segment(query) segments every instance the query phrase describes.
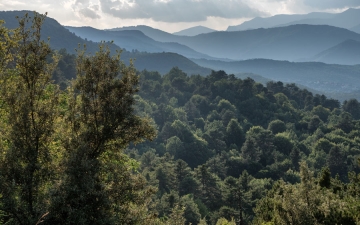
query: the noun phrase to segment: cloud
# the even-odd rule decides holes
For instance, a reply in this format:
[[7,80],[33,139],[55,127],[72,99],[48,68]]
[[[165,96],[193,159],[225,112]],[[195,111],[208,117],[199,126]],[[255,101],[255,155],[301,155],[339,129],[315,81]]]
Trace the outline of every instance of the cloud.
[[90,19],[97,19],[101,18],[99,9],[99,5],[95,4],[94,3],[93,1],[89,0],[75,0],[72,5],[72,9],[76,12],[82,17],[84,17]]
[[332,9],[341,9],[351,7],[359,7],[360,5],[360,1],[358,0],[303,0],[305,5],[309,6],[313,8],[321,10]]
[[103,13],[109,14],[115,17],[126,19],[153,19],[154,21],[171,22],[189,22],[204,21],[209,17],[232,18],[246,18],[258,16],[266,16],[268,14],[253,8],[251,8],[241,0],[100,0],[101,9]]
[[96,11],[90,8],[83,8],[79,10],[79,13],[85,17],[93,19],[96,19],[100,18],[100,15],[97,14]]

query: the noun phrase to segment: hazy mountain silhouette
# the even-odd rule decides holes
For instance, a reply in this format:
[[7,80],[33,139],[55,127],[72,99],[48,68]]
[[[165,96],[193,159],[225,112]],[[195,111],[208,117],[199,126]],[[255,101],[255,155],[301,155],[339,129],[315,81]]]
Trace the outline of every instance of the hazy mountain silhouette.
[[289,23],[285,23],[277,25],[278,26],[285,26],[297,24],[301,24],[320,25],[326,25],[339,27],[343,28],[350,29],[359,24],[360,18],[360,9],[353,9],[351,8],[341,13],[335,14],[333,14],[333,16],[329,18],[313,18],[309,19],[309,18],[301,20],[297,20]]
[[359,41],[351,40],[347,40],[343,42],[318,54],[308,61],[314,61],[327,63],[336,64],[351,65],[360,64],[360,43]]
[[[310,59],[321,52],[326,50],[340,43],[350,39],[360,41],[360,35],[352,31],[346,29],[324,25],[303,25],[293,25],[285,27],[279,27],[263,29],[263,28],[251,30],[231,32],[222,31],[196,35],[197,36],[182,36],[174,35],[155,29],[145,26],[137,26],[132,28],[141,30],[146,35],[153,39],[163,42],[176,42],[185,45],[198,52],[217,58],[237,60],[242,60],[256,58],[262,58],[279,60],[302,61],[305,59]],[[313,13],[308,15],[327,17],[334,14],[324,13]],[[289,15],[279,15],[276,19],[291,16]],[[129,28],[120,28],[123,29],[131,29]],[[349,10],[345,12],[353,12]]]
[[199,74],[204,76],[211,74],[211,69],[206,68],[198,65],[194,62],[183,56],[175,53],[137,53],[139,54],[122,55],[121,59],[128,62],[130,58],[135,58],[135,62],[134,64],[137,70],[141,71],[145,69],[149,71],[157,71],[163,75],[169,72],[173,67],[177,67],[189,75],[195,74]]
[[186,29],[173,33],[174,35],[185,36],[194,36],[205,33],[215,32],[216,30],[208,28],[209,27],[200,26],[196,26],[194,27],[193,27]]
[[137,50],[143,52],[143,51],[151,53],[166,52],[172,52],[180,54],[186,57],[193,58],[205,58],[209,59],[214,58],[201,53],[197,52],[186,46],[174,42],[170,43],[171,42],[165,43],[156,41],[149,37],[139,30],[121,30],[117,31],[115,30],[111,31],[107,30],[100,30],[90,27],[73,27],[67,26],[66,28],[73,32],[77,35],[83,38],[94,41],[99,42],[103,40],[108,41],[113,41],[117,45],[128,50]]
[[278,81],[278,80],[289,83],[295,83],[303,85],[322,92],[329,93],[337,92],[340,93],[348,93],[360,90],[360,65],[349,66],[345,65],[328,64],[317,62],[296,62],[280,61],[261,59],[257,59],[241,61],[228,62],[200,59],[194,60],[194,62],[201,66],[210,68],[216,70],[223,70],[229,73],[254,73],[269,79]]
[[118,28],[106,29],[108,31],[115,31],[134,30],[138,30],[145,34],[147,36],[157,41],[164,42],[172,42],[174,35],[164,31],[147,26],[143,25],[139,25],[137,26],[131,26]]
[[[259,57],[288,58],[293,59],[302,57],[309,58],[315,56],[320,57],[324,60],[343,51],[350,48],[356,52],[360,41],[360,34],[344,29],[330,26],[294,25],[293,26],[234,32],[214,32],[206,34],[202,34],[192,37],[178,36],[162,32],[169,37],[177,39],[181,43],[207,51],[217,56],[232,57]],[[221,69],[229,73],[254,73],[272,80],[280,80],[284,82],[294,82],[327,93],[337,92],[346,93],[355,92],[360,89],[360,65],[351,66],[320,63],[316,62],[304,63],[294,63],[286,61],[280,61],[261,59],[256,59],[243,61],[227,62],[216,60],[196,59],[192,61],[181,55],[173,53],[147,53],[136,51],[124,51],[120,58],[127,64],[131,58],[135,58],[135,67],[139,70],[156,70],[163,74],[167,73],[170,69],[176,66],[188,74],[197,74],[206,75],[210,73],[212,69],[217,70]],[[79,43],[86,44],[88,52],[95,52],[98,48],[98,43],[82,39],[66,29],[53,19],[47,17],[42,30],[42,35],[45,40],[50,37],[50,46],[55,49],[65,48],[72,53]],[[97,30],[93,33],[94,37],[104,40],[103,33],[112,33],[113,37],[121,39],[125,37],[134,39],[134,36],[145,45],[156,42],[142,33],[137,31],[118,32]],[[6,26],[13,28],[18,24],[15,16],[22,16],[26,11],[14,11],[10,12],[0,12],[0,19],[6,20]],[[111,45],[112,50],[119,49],[117,45]],[[153,44],[152,48],[159,48]]]
[[349,29],[359,24],[360,18],[360,9],[353,9],[351,8],[341,13],[321,13],[315,12],[307,14],[280,15],[276,15],[271,17],[263,18],[258,17],[251,20],[235,26],[229,26],[227,31],[236,31],[253,29],[262,28],[268,28],[282,26],[286,26],[298,24],[323,25],[327,25],[339,27]]
[[233,32],[216,32],[198,35],[193,37],[178,37],[177,41],[197,51],[214,57],[223,58],[228,58],[236,60],[240,60],[256,58],[260,58],[295,61],[299,59],[312,57],[320,52],[332,47],[340,43],[349,39],[360,41],[360,34],[341,28],[318,25],[291,25],[293,26],[262,29]]
[[[41,31],[42,39],[46,41],[49,36],[50,38],[50,45],[52,49],[58,50],[64,47],[70,53],[75,53],[75,49],[78,48],[79,43],[82,47],[85,44],[88,51],[90,52],[94,52],[98,50],[98,44],[91,41],[85,40],[75,35],[65,28],[54,19],[47,17],[45,20]],[[12,29],[17,28],[19,24],[16,16],[22,18],[27,12],[29,16],[33,17],[34,13],[33,11],[27,11],[0,11],[0,20],[5,20],[5,27]],[[121,49],[115,45],[110,45],[111,50],[115,51],[117,49]]]
[[358,25],[357,25],[351,28],[350,30],[360,34],[360,24]]
[[[212,70],[205,68],[199,66],[187,58],[181,55],[173,53],[157,53],[155,54],[147,53],[123,51],[121,55],[121,60],[128,64],[130,59],[135,59],[135,67],[139,70],[146,69],[152,71],[158,71],[163,74],[167,73],[172,67],[178,67],[185,72],[191,74],[195,74],[208,75]],[[62,49],[66,49],[68,53],[76,53],[75,49],[80,45],[86,45],[87,52],[93,53],[99,50],[99,43],[88,40],[85,40],[77,36],[61,25],[54,19],[47,17],[44,22],[41,33],[43,40],[47,40],[48,37],[50,37],[49,43],[51,48],[57,50]],[[26,13],[33,17],[33,11],[2,11],[0,14],[0,19],[6,22],[5,26],[12,29],[18,27],[18,21],[15,17],[17,16],[21,17]],[[94,36],[100,40],[105,40],[102,35],[102,32],[94,32]],[[140,32],[134,31],[129,32],[136,32],[142,35],[137,36],[142,41],[150,39]],[[115,50],[120,50],[120,47],[115,44],[109,45],[112,52],[115,53]],[[88,29],[93,31],[92,29]]]
[[257,17],[248,21],[243,22],[242,24],[233,26],[229,26],[226,31],[240,31],[253,29],[264,28],[270,28],[278,26],[282,24],[289,23],[300,20],[316,18],[322,19],[329,18],[330,18],[334,15],[329,13],[324,13],[312,12],[314,13],[304,14],[296,14],[290,15],[284,14],[276,15],[269,17],[264,18],[260,17]]

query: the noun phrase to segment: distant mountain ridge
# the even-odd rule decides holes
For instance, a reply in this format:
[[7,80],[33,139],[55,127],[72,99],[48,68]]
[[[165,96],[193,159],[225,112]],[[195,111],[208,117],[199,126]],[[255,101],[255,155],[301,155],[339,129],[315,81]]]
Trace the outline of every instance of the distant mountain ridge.
[[312,12],[314,13],[304,14],[295,14],[291,15],[285,14],[276,15],[269,17],[257,17],[248,21],[246,21],[241,24],[233,26],[229,26],[226,31],[241,31],[254,29],[265,28],[272,28],[278,26],[282,24],[290,23],[295,21],[300,20],[316,18],[331,18],[333,15],[329,13],[322,13]]
[[[214,32],[206,34],[202,34],[192,37],[178,36],[147,27],[143,28],[154,35],[162,34],[162,38],[167,38],[171,41],[177,40],[182,46],[185,44],[212,52],[216,55],[243,55],[249,57],[256,55],[273,57],[272,53],[277,53],[287,57],[294,58],[299,57],[298,53],[311,57],[322,57],[322,60],[331,55],[341,55],[341,49],[352,48],[356,50],[360,40],[360,34],[341,28],[328,26],[308,25],[291,25],[293,26],[233,32]],[[135,59],[135,67],[140,70],[158,71],[162,74],[166,74],[171,68],[178,67],[186,73],[193,74],[208,75],[213,70],[224,70],[229,73],[254,73],[272,80],[280,80],[284,82],[294,82],[329,94],[334,93],[343,93],[360,92],[360,65],[353,66],[335,65],[314,62],[306,63],[299,63],[261,59],[255,59],[242,61],[226,62],[218,60],[194,59],[192,61],[182,55],[174,53],[148,53],[136,51],[122,51],[121,58],[126,64],[131,59]],[[81,38],[63,27],[54,19],[46,18],[42,31],[43,39],[50,37],[50,46],[54,49],[66,48],[69,53],[74,53],[76,46],[86,44],[87,51],[92,53],[98,50],[99,43]],[[114,31],[95,30],[95,37],[104,40],[103,33],[111,33],[113,39],[118,38],[126,38],[131,39],[135,36],[147,46],[156,41],[141,32],[132,30]],[[28,11],[14,11],[10,12],[0,12],[0,19],[4,19],[9,28],[17,27],[18,23],[14,16],[22,16],[25,12],[33,13]],[[111,44],[111,51],[120,50],[119,46]]]
[[65,26],[68,30],[85,39],[91,40],[97,42],[99,42],[103,40],[108,41],[114,41],[115,44],[130,51],[134,50],[143,51],[151,53],[168,52],[172,52],[180,54],[186,57],[193,58],[205,58],[209,59],[214,58],[202,53],[197,52],[190,48],[184,45],[178,43],[172,42],[163,43],[152,39],[139,30],[101,30],[90,27],[77,27]]
[[297,24],[321,25],[326,25],[338,27],[347,29],[351,30],[351,28],[359,24],[360,18],[360,9],[349,9],[341,13],[335,14],[333,14],[333,16],[329,18],[317,18],[301,20],[283,24],[277,25],[280,26],[287,26]]
[[328,64],[316,62],[296,62],[280,61],[261,59],[255,59],[242,61],[226,62],[201,59],[193,59],[194,62],[201,66],[210,68],[214,70],[223,70],[228,73],[254,73],[271,80],[287,82],[288,83],[297,83],[325,93],[330,96],[334,93],[348,93],[355,92],[360,90],[360,65],[349,66],[345,65]]
[[360,24],[358,25],[357,25],[351,28],[350,30],[360,34]]
[[320,13],[316,12],[307,14],[279,15],[271,16],[273,17],[262,18],[258,17],[251,20],[235,26],[229,26],[227,31],[237,31],[253,29],[262,28],[269,28],[273,27],[286,26],[298,24],[321,25],[326,25],[339,27],[349,29],[359,24],[360,18],[360,9],[351,8],[341,13]]
[[[98,50],[98,43],[90,42],[92,41],[85,40],[75,35],[65,28],[54,19],[48,16],[45,20],[41,31],[42,39],[46,41],[49,36],[50,38],[50,45],[52,49],[58,50],[62,48],[66,48],[69,53],[76,53],[75,49],[78,48],[79,43],[82,47],[85,44],[88,51],[90,52],[94,52]],[[17,28],[19,24],[15,16],[23,17],[27,13],[32,17],[34,12],[32,11],[22,10],[24,11],[0,11],[0,20],[5,20],[5,27],[12,29]],[[109,45],[112,51],[121,49],[115,45]]]
[[138,26],[144,34],[155,40],[166,42],[176,42],[186,46],[198,52],[217,58],[237,60],[243,60],[257,58],[262,58],[278,60],[301,61],[305,59],[310,59],[316,55],[349,39],[360,41],[360,34],[341,28],[325,25],[309,25],[304,24],[300,25],[293,25],[285,27],[280,27],[231,32],[221,31],[202,34],[195,36],[180,36],[174,35],[144,26]]
[[216,30],[208,28],[209,27],[200,26],[197,26],[189,28],[173,33],[174,35],[185,36],[195,36],[201,34],[213,32],[216,32]]
[[326,26],[302,25],[292,25],[292,26],[232,32],[216,32],[200,35],[193,37],[184,37],[178,42],[186,45],[195,50],[212,56],[216,56],[220,58],[229,58],[235,60],[241,60],[257,58],[296,61],[303,58],[309,58],[323,51],[349,39],[360,41],[360,34],[341,28]]
[[[187,58],[181,55],[173,53],[146,53],[123,51],[121,55],[121,60],[128,64],[130,59],[135,59],[135,64],[136,69],[141,70],[158,71],[163,74],[169,72],[171,68],[176,67],[189,74],[196,74],[207,75],[212,71],[209,69],[201,67]],[[81,46],[86,45],[87,52],[94,53],[99,50],[99,43],[92,41],[83,39],[77,36],[61,25],[55,20],[49,17],[47,17],[44,22],[41,33],[43,40],[47,41],[47,37],[51,37],[49,43],[51,48],[57,50],[66,49],[68,53],[75,54],[79,44]],[[12,29],[18,27],[18,21],[15,17],[17,16],[22,17],[26,13],[33,17],[33,11],[0,11],[0,19],[5,21],[5,26]],[[121,48],[115,44],[108,44],[113,53]],[[145,41],[150,38],[137,31],[129,31],[141,34],[144,36],[139,35],[140,40],[142,37]],[[104,40],[101,32],[99,32],[97,37],[100,40]]]
[[104,29],[107,31],[115,31],[134,30],[138,30],[145,34],[147,36],[157,41],[164,42],[173,42],[170,40],[172,40],[174,35],[164,31],[158,29],[143,25],[136,25],[138,26],[118,27],[120,28]]
[[351,39],[343,42],[318,54],[309,60],[311,61],[315,61],[322,62],[330,64],[338,64],[349,65],[360,64],[360,41],[356,41]]

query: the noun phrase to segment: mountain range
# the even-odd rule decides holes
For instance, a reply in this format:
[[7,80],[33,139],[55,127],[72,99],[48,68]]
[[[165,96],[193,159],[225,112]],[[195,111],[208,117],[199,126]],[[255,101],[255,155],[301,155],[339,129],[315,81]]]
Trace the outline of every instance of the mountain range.
[[260,75],[265,78],[277,81],[282,81],[288,83],[297,83],[324,93],[330,94],[339,93],[351,93],[360,90],[360,65],[352,65],[354,66],[344,65],[328,64],[316,62],[295,62],[281,61],[262,59],[256,59],[240,61],[228,62],[200,59],[193,59],[194,62],[203,67],[210,68],[214,70],[224,70],[225,72],[234,74],[241,73],[254,73]]
[[[85,40],[68,31],[67,29],[55,20],[51,18],[47,17],[44,22],[41,32],[42,38],[43,40],[47,41],[48,37],[50,37],[50,44],[52,49],[59,50],[66,47],[67,52],[72,53],[76,53],[75,49],[79,48],[79,44],[86,45],[86,49],[90,52],[94,52],[98,50],[98,44],[91,41]],[[20,18],[26,14],[31,17],[33,16],[34,12],[25,10],[21,11],[0,11],[0,20],[5,20],[5,27],[12,29],[17,28],[19,24],[18,20],[16,19],[17,15]],[[119,47],[111,44],[109,44],[111,51],[119,50]]]
[[206,59],[215,58],[201,53],[197,52],[190,48],[184,45],[174,42],[160,42],[153,39],[147,36],[139,30],[115,30],[111,31],[107,30],[101,30],[90,27],[77,27],[65,26],[69,31],[74,33],[84,39],[90,40],[95,42],[106,41],[113,41],[117,45],[125,49],[130,51],[135,50],[147,52],[151,53],[168,52],[174,52],[190,58],[208,58]]
[[257,17],[251,20],[235,26],[229,26],[227,31],[237,31],[253,29],[262,28],[269,28],[283,26],[287,26],[297,24],[324,25],[327,25],[350,29],[355,26],[359,25],[360,17],[360,9],[351,8],[341,13],[321,13],[315,12],[307,14],[281,15],[277,15],[270,17],[265,18]]
[[[287,27],[261,28],[252,30],[228,32],[224,31],[218,31],[190,36],[179,36],[145,26],[141,26],[103,30],[87,27],[64,27],[52,18],[46,18],[41,32],[45,41],[50,36],[50,46],[54,49],[60,49],[64,48],[70,53],[74,53],[79,44],[85,45],[88,52],[93,53],[97,50],[100,40],[115,41],[110,46],[112,51],[122,49],[121,60],[128,64],[131,59],[135,59],[135,67],[140,70],[158,71],[162,74],[166,74],[172,67],[177,67],[190,75],[194,74],[207,75],[213,70],[223,70],[229,73],[249,73],[256,77],[261,76],[265,79],[300,84],[318,91],[329,94],[332,98],[341,95],[351,96],[354,92],[360,100],[360,65],[352,65],[360,63],[360,34],[347,29],[325,25],[308,25],[304,24],[285,26]],[[15,28],[18,23],[14,16],[20,16],[26,13],[33,13],[26,11],[13,11],[9,12],[0,12],[0,19],[5,19],[7,28]],[[350,64],[348,65],[335,65],[337,64]]]
[[351,65],[358,64],[360,61],[360,42],[358,41],[353,40],[349,39],[335,46],[320,53],[313,57],[310,61],[324,62],[326,63],[333,64],[338,63],[336,64]]
[[228,58],[234,60],[241,60],[257,58],[263,58],[279,60],[287,60],[294,61],[306,58],[311,58],[323,51],[333,47],[338,44],[349,39],[360,41],[360,34],[341,28],[324,25],[304,25],[295,25],[284,27],[280,27],[264,29],[262,28],[251,30],[232,32],[223,31],[197,35],[192,37],[186,36],[180,36],[170,35],[162,36],[162,41],[176,42],[187,46],[199,52],[218,58]]
[[[312,25],[300,24],[298,25],[292,25],[284,27],[262,28],[250,30],[230,32],[222,31],[214,32],[192,36],[181,36],[175,35],[149,27],[143,26],[129,27],[112,29],[111,31],[137,30],[142,32],[147,36],[159,42],[166,42],[179,43],[207,56],[208,57],[189,57],[192,58],[203,58],[210,59],[209,57],[217,58],[224,60],[228,59],[233,60],[242,60],[258,58],[262,58],[278,60],[301,61],[311,61],[316,58],[319,62],[330,62],[316,57],[321,53],[338,45],[348,40],[360,41],[360,34],[347,29],[326,25]],[[351,52],[344,51],[347,57],[333,57],[330,63],[344,64],[344,59],[356,59],[356,55]],[[349,60],[346,64],[359,64],[360,60]],[[139,44],[138,50],[142,50]],[[178,51],[179,54],[184,54]]]
[[[121,60],[128,64],[129,64],[130,59],[135,59],[135,66],[139,71],[146,69],[152,71],[157,71],[163,74],[169,72],[171,68],[178,67],[185,72],[189,74],[197,74],[206,75],[210,73],[211,69],[201,67],[187,58],[179,54],[173,53],[148,53],[136,51],[129,51],[123,50],[121,56]],[[67,52],[75,55],[77,47],[85,45],[88,53],[95,53],[99,48],[99,43],[86,38],[82,38],[77,35],[58,23],[57,21],[49,17],[48,16],[45,20],[41,31],[42,39],[46,41],[49,36],[50,38],[49,43],[52,49],[58,50],[62,49],[66,49]],[[6,28],[13,29],[19,26],[16,17],[17,16],[21,17],[27,13],[30,16],[34,15],[32,11],[0,11],[0,20],[4,20]],[[84,32],[91,30],[92,34],[98,34],[94,39],[110,41],[110,39],[106,39],[106,37],[101,35],[103,31],[92,28],[84,28]],[[112,52],[122,49],[115,44],[107,43],[107,44]],[[140,32],[134,32],[145,41],[151,38],[145,36]],[[121,37],[121,35],[116,32],[115,34]],[[131,41],[131,37],[127,39]],[[173,46],[177,46],[176,42]]]

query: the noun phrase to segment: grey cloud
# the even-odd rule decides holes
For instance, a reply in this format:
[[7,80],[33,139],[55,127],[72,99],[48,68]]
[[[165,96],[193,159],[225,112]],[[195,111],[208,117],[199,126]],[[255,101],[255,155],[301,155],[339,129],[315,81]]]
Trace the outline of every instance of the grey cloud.
[[99,5],[93,5],[89,7],[95,11],[99,11],[100,7]]
[[75,3],[75,5],[82,4],[89,4],[90,1],[88,0],[76,0]]
[[74,10],[78,12],[81,15],[85,17],[93,19],[98,19],[102,17],[97,13],[99,10],[99,5],[92,5],[90,4],[90,0],[76,0],[72,6]]
[[360,1],[358,0],[304,0],[304,4],[311,7],[318,9],[334,9],[338,8],[355,7],[359,7],[360,5]]
[[95,11],[90,8],[83,8],[79,10],[79,13],[86,17],[93,19],[97,19],[101,17],[95,12]]
[[150,0],[133,0],[129,1],[119,0],[101,0],[101,10],[105,13],[121,18],[126,19],[147,18],[151,18],[156,21],[171,22],[189,22],[204,21],[208,17],[236,18],[240,18],[260,16],[266,16],[267,14],[258,10],[251,8],[241,0],[172,0],[168,1]]

